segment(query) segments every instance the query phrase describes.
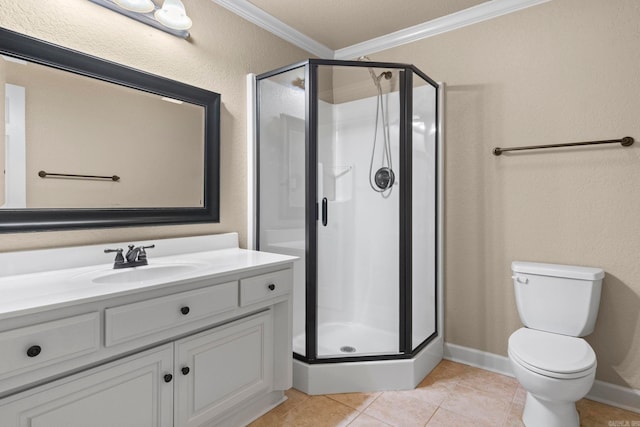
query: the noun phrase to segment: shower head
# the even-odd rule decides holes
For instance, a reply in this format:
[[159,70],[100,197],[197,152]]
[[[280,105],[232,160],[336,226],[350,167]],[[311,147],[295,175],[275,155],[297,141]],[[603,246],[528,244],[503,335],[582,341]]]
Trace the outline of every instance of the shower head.
[[389,80],[391,79],[393,75],[391,71],[385,71],[376,76],[372,68],[369,68],[369,72],[373,81],[376,86],[379,86],[382,79]]
[[[379,82],[382,78],[383,76],[386,80],[390,80],[392,77],[392,72],[390,71],[385,71],[380,74],[381,75],[376,76],[372,68],[368,68],[369,72],[371,76],[375,83]],[[372,61],[370,60],[372,59],[367,56],[361,56],[356,59],[359,61]]]

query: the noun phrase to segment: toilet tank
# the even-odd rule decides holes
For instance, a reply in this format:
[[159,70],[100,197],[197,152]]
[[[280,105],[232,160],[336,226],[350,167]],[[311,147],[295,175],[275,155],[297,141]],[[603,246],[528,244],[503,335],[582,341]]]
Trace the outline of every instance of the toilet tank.
[[512,265],[513,279],[517,309],[522,323],[529,328],[555,333],[578,337],[585,336],[591,334],[595,326],[600,300],[602,280],[605,272],[599,268],[514,261]]

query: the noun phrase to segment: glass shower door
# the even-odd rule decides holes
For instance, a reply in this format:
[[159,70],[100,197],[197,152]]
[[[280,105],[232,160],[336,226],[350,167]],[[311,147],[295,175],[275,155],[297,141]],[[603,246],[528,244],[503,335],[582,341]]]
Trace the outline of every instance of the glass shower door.
[[317,132],[316,136],[317,208],[317,358],[330,358],[386,354],[399,353],[399,192],[400,184],[399,123],[400,107],[398,70],[320,65],[317,69]]

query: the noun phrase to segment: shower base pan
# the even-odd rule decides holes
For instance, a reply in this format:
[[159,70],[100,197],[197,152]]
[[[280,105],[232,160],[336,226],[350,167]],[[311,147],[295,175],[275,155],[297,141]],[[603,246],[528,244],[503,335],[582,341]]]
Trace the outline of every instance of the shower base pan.
[[[318,356],[322,358],[384,354],[392,354],[397,351],[398,339],[396,335],[390,332],[357,323],[348,323],[337,322],[322,324],[318,329]],[[293,351],[304,355],[305,343],[305,336],[302,334],[293,338]]]
[[356,362],[324,363],[309,364],[293,359],[293,388],[311,395],[357,392],[368,392],[394,390],[409,390],[415,388],[422,380],[443,359],[443,337],[438,337],[432,341],[414,357],[410,359],[399,359]]

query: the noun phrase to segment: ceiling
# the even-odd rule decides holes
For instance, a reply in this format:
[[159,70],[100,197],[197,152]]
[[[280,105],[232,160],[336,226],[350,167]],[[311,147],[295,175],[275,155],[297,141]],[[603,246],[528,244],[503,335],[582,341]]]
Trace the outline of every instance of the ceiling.
[[250,3],[277,19],[314,40],[334,50],[343,48],[438,18],[487,2],[487,0],[249,0]]

